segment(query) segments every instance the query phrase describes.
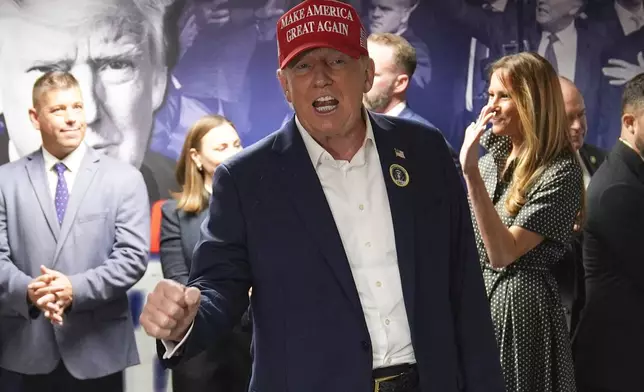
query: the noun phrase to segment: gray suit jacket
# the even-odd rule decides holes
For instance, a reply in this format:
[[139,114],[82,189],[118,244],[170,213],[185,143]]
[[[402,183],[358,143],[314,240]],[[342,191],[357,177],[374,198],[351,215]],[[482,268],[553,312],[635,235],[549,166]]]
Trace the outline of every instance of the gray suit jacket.
[[[133,327],[126,291],[142,277],[146,269],[149,247],[149,205],[145,184],[139,171],[125,163],[99,154],[89,147],[74,182],[63,223],[59,225],[46,176],[42,151],[37,151],[19,160],[0,166],[0,367],[23,374],[47,374],[54,370],[61,358],[71,374],[78,379],[99,378],[139,363]],[[40,264],[58,270],[70,278],[73,290],[73,301],[64,318],[64,325],[56,328],[38,312],[30,313],[27,301],[27,286],[32,279],[40,275]]]

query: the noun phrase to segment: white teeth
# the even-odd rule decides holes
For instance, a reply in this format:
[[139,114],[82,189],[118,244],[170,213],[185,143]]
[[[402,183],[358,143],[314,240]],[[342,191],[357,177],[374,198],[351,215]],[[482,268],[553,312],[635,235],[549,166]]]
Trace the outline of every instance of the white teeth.
[[335,100],[335,98],[331,96],[324,96],[316,99],[315,102],[325,102],[333,100]]
[[325,106],[317,107],[314,109],[319,112],[328,112],[333,110],[338,106],[336,105],[329,105]]

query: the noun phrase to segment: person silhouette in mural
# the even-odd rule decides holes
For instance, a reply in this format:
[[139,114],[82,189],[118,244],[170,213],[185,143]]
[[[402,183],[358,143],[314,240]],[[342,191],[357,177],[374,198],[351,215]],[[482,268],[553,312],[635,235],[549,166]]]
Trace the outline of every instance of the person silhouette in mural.
[[87,143],[99,152],[127,162],[140,169],[144,177],[151,202],[168,197],[170,189],[176,189],[173,175],[174,161],[149,150],[155,111],[162,105],[166,89],[167,71],[167,57],[164,18],[166,8],[172,0],[119,1],[115,0],[57,0],[54,8],[51,2],[32,0],[20,1],[0,0],[0,110],[8,131],[0,140],[0,164],[19,159],[40,147],[40,136],[32,129],[27,113],[31,100],[30,91],[35,80],[47,71],[58,70],[71,72],[79,81],[85,101],[87,120]]
[[419,0],[370,0],[368,11],[368,28],[371,33],[389,33],[400,35],[408,41],[416,50],[417,66],[412,79],[418,87],[423,88],[431,81],[431,59],[428,47],[422,39],[416,35],[409,25],[409,19],[411,15],[417,8],[420,2]]

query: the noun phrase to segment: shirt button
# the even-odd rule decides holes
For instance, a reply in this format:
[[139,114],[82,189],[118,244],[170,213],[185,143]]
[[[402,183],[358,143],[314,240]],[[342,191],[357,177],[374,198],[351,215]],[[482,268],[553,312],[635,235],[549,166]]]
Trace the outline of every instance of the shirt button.
[[383,284],[379,281],[376,282],[376,287],[381,287],[382,285]]
[[385,319],[385,325],[389,325],[390,324],[390,320],[389,319]]
[[361,203],[358,207],[360,211],[363,211],[364,209],[364,205],[362,204]]
[[367,242],[366,244],[365,242],[365,246],[368,248],[372,247],[371,246],[371,242]]
[[391,358],[389,358],[384,362],[388,365],[391,364],[392,361]]

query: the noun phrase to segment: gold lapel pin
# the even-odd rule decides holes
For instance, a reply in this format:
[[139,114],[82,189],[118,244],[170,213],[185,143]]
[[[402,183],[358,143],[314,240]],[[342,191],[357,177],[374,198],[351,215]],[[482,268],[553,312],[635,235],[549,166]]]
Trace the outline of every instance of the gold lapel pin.
[[404,187],[409,184],[410,178],[408,171],[402,166],[398,164],[392,164],[389,168],[389,172],[392,180],[396,185],[400,187]]

